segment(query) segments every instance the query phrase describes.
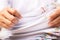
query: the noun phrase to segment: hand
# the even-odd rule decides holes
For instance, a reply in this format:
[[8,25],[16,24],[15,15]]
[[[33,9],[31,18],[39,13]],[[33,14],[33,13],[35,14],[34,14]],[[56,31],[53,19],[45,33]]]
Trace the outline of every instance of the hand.
[[60,8],[58,9],[53,13],[52,14],[50,17],[49,25],[52,27],[59,27],[60,25]]
[[9,28],[13,26],[17,23],[18,19],[22,18],[21,17],[21,15],[15,10],[11,8],[6,8],[1,11],[0,12],[0,26],[2,27]]

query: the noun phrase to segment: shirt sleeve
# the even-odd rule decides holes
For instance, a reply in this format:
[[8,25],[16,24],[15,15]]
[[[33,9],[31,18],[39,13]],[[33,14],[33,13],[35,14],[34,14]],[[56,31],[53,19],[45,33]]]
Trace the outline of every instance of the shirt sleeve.
[[8,0],[0,0],[0,11],[4,8],[8,6]]

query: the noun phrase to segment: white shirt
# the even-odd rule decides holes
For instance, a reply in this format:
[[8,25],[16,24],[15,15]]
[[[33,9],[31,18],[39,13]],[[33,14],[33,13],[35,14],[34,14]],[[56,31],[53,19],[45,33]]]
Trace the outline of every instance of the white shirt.
[[[23,18],[19,22],[15,27],[30,27],[30,26],[33,26],[29,31],[32,31],[32,30],[38,30],[39,29],[47,28],[48,27],[48,24],[47,24],[47,19],[43,17],[46,17],[49,13],[54,8],[54,5],[51,4],[55,2],[55,0],[1,0],[0,3],[1,6],[0,6],[0,10],[2,10],[3,8],[8,7],[8,6],[14,9],[16,9],[22,15]],[[37,27],[34,26],[35,25],[37,24],[38,26]],[[46,20],[46,23],[45,20]],[[50,14],[52,14],[50,13]],[[38,25],[39,24],[39,25]],[[28,30],[27,30],[28,31]]]
[[[48,23],[48,20],[47,20],[46,15],[48,18],[49,14],[52,14],[52,11],[55,7],[53,4],[56,0],[0,0],[0,4],[1,6],[0,6],[0,10],[2,10],[4,8],[9,6],[10,7],[17,10],[21,14],[23,18],[19,22],[17,25],[15,25],[15,27],[30,27],[31,28],[26,29],[19,32],[27,32],[28,31],[29,32],[29,31],[37,30],[49,27],[47,23]],[[30,27],[31,25],[32,27]],[[28,40],[28,39],[27,40]]]

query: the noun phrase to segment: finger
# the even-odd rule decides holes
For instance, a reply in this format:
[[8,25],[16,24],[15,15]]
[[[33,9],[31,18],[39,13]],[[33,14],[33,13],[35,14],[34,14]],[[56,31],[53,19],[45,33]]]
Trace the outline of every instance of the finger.
[[60,17],[60,9],[58,9],[53,13],[52,14],[50,17],[50,21],[51,21],[58,17],[59,15]]
[[2,16],[0,14],[0,21],[4,22],[5,24],[9,26],[10,24],[12,27],[13,23],[12,22],[6,19]]
[[1,22],[0,23],[0,27],[9,28],[5,23]]
[[60,25],[60,23],[56,24],[52,26],[49,27],[59,27]]
[[[5,11],[1,13],[2,15],[3,16],[10,21],[14,23],[18,20],[17,18],[10,14],[6,11]],[[4,15],[4,13],[5,13],[5,14]]]
[[21,15],[15,10],[11,8],[8,8],[7,11],[11,14],[18,18],[21,18]]
[[59,27],[60,25],[60,23],[59,23],[54,26]]
[[59,23],[60,23],[60,16],[58,17],[54,20],[50,22],[49,23],[50,26],[53,26]]

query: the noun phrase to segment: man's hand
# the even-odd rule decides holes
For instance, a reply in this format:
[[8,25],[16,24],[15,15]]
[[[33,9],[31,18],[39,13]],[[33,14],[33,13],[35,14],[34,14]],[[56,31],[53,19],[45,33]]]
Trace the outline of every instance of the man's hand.
[[11,8],[6,8],[1,11],[0,12],[0,26],[2,27],[9,28],[13,26],[17,23],[18,19],[22,18],[21,17],[21,15],[15,10]]
[[59,27],[60,25],[60,8],[58,9],[53,13],[52,14],[50,17],[50,20],[49,25],[52,27]]

